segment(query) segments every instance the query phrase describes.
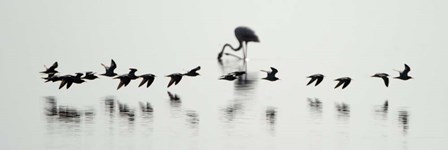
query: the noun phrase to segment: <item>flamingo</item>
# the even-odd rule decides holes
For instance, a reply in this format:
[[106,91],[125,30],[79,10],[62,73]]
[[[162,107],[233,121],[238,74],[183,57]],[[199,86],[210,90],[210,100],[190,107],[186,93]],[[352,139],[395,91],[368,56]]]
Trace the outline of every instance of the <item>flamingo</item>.
[[237,51],[243,49],[243,59],[246,60],[247,54],[247,43],[250,42],[259,42],[259,38],[258,37],[253,30],[247,27],[239,26],[241,27],[238,27],[234,30],[235,34],[236,37],[239,43],[239,46],[236,48],[227,43],[224,45],[221,51],[218,55],[218,60],[221,60],[223,54],[226,47],[229,46],[232,50]]

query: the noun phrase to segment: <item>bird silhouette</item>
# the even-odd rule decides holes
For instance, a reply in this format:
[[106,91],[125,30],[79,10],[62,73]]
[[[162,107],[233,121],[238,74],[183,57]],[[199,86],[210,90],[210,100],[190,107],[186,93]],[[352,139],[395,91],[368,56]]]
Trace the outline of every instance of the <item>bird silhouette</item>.
[[112,58],[111,61],[111,65],[109,66],[104,65],[106,64],[101,64],[105,69],[105,73],[103,74],[100,75],[111,77],[113,77],[117,75],[114,71],[115,70],[117,66],[114,60]]
[[347,87],[350,83],[352,79],[348,77],[343,77],[341,78],[336,79],[334,80],[339,82],[337,84],[335,87],[336,88],[342,85],[343,85],[342,88],[343,89]]
[[196,72],[202,68],[199,66],[191,70],[186,73],[182,74],[188,76],[192,76],[192,77],[200,75],[200,74]]
[[225,49],[227,46],[231,48],[232,50],[237,51],[243,49],[243,59],[245,60],[247,56],[247,43],[250,42],[259,42],[259,38],[258,37],[253,30],[247,27],[239,26],[241,27],[238,27],[234,30],[235,34],[236,37],[239,43],[239,46],[236,48],[232,47],[230,44],[226,43],[223,47],[221,51],[218,55],[218,60],[221,60],[222,57]]
[[311,78],[311,79],[307,84],[307,86],[314,82],[315,81],[316,81],[315,86],[319,85],[323,80],[324,79],[324,75],[320,74],[316,74],[309,76],[306,78]]
[[45,71],[39,72],[41,73],[50,74],[54,74],[59,72],[56,70],[55,70],[58,66],[58,62],[54,62],[48,69],[46,65],[43,66],[47,69]]
[[268,73],[266,74],[268,75],[264,78],[261,78],[269,81],[275,81],[280,79],[275,76],[278,71],[276,68],[272,67],[270,67],[272,71],[268,71],[262,70],[260,71]]
[[412,77],[407,74],[411,71],[410,67],[406,64],[404,64],[405,68],[403,71],[397,71],[399,72],[399,76],[398,77],[394,77],[394,78],[404,80],[412,79]]
[[148,88],[153,82],[155,79],[155,75],[151,74],[143,74],[145,75],[141,75],[138,77],[143,78],[141,82],[138,87],[140,87],[146,83],[147,83],[146,87]]
[[41,78],[45,80],[45,84],[47,82],[53,81],[51,82],[55,82],[61,80],[59,76],[57,75],[55,74],[57,73],[49,73],[48,72],[47,77],[45,77]]
[[135,72],[138,70],[134,68],[130,68],[130,70],[128,74],[121,75],[117,77],[113,78],[116,79],[120,79],[120,82],[117,88],[117,90],[121,88],[123,86],[127,87],[126,86],[130,83],[130,81],[138,78],[135,74]]
[[382,78],[383,79],[386,86],[387,88],[389,84],[389,81],[388,76],[390,76],[386,73],[377,73],[373,75],[370,77],[375,77]]
[[98,78],[95,74],[94,72],[89,71],[87,72],[86,72],[85,76],[81,78],[84,79],[93,80],[97,78]]
[[61,82],[60,87],[59,85],[59,89],[63,88],[66,84],[66,89],[70,88],[73,83],[81,84],[81,83],[85,82],[85,81],[81,79],[81,78],[83,74],[84,73],[76,73],[76,75],[75,76],[71,75],[67,75],[61,76],[59,77]]
[[222,76],[218,79],[223,80],[225,80],[232,81],[236,79],[240,76],[246,74],[246,72],[244,71],[234,71],[236,72],[232,72]]
[[181,81],[183,74],[179,73],[175,73],[168,75],[165,77],[169,77],[171,78],[167,87],[169,87],[174,83],[176,85]]

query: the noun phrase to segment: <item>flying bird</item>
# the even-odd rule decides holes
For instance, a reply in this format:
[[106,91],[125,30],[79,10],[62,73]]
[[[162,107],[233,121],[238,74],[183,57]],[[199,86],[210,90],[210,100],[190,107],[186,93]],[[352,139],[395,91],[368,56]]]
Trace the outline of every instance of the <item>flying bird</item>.
[[106,64],[101,64],[105,69],[105,73],[103,74],[100,75],[111,77],[113,77],[117,75],[114,71],[115,70],[117,66],[114,60],[112,58],[111,61],[111,65],[109,66],[104,65]]
[[347,87],[350,83],[352,79],[348,77],[344,77],[340,78],[334,80],[339,82],[338,83],[335,87],[336,88],[337,88],[342,85],[343,85],[342,88],[343,89]]
[[260,70],[267,73],[267,76],[265,78],[261,78],[263,79],[271,81],[275,81],[280,79],[275,76],[278,71],[276,68],[272,67],[270,67],[272,71],[270,71]]
[[404,80],[412,79],[412,77],[407,74],[411,71],[410,67],[406,64],[404,64],[405,68],[403,71],[397,71],[399,72],[399,76],[398,77],[394,77],[394,78]]
[[46,70],[41,72],[39,73],[50,74],[54,74],[59,72],[56,70],[55,70],[58,66],[58,62],[54,62],[51,67],[47,68],[47,66],[45,65],[43,66],[47,69]]
[[383,79],[386,86],[387,88],[389,84],[389,81],[388,76],[390,76],[386,73],[377,73],[372,76],[370,77],[375,77],[382,78]]
[[59,77],[61,82],[60,87],[59,85],[59,89],[63,88],[66,84],[66,89],[70,88],[70,86],[74,83],[80,84],[84,82],[85,82],[85,81],[81,79],[81,78],[83,74],[84,73],[76,73],[76,75],[75,76],[71,75],[67,75],[61,76]]
[[49,73],[48,72],[47,77],[43,77],[42,79],[46,80],[45,83],[48,82],[53,81],[51,82],[55,82],[61,80],[59,76],[56,75],[56,73]]
[[306,78],[311,78],[311,79],[307,84],[307,86],[314,82],[315,81],[316,81],[315,86],[319,85],[323,80],[324,79],[324,75],[320,74],[316,74],[309,76]]
[[130,81],[138,78],[135,74],[135,73],[137,70],[138,69],[130,68],[130,70],[128,74],[120,75],[120,76],[113,78],[116,79],[120,79],[120,82],[117,88],[117,90],[121,88],[123,86],[127,87],[126,86],[130,83]]
[[[234,30],[235,34],[236,37],[239,43],[239,46],[236,48],[232,47],[230,44],[226,43],[223,47],[221,51],[218,55],[218,60],[221,60],[222,57],[225,49],[227,46],[231,48],[232,50],[237,51],[243,49],[243,59],[246,60],[247,54],[247,43],[250,42],[259,42],[259,38],[258,37],[253,30],[247,27],[243,27],[242,26],[238,27]],[[244,47],[243,45],[244,43]]]
[[96,74],[90,71],[89,71],[87,72],[86,73],[84,77],[81,77],[84,79],[93,80],[97,78],[99,78],[95,75]]
[[145,75],[141,75],[138,77],[143,78],[141,82],[138,87],[140,87],[146,83],[147,83],[146,87],[148,88],[153,82],[155,79],[155,75],[151,74],[143,74]]
[[174,73],[169,75],[165,76],[168,77],[170,77],[171,78],[167,87],[169,87],[174,83],[176,85],[179,83],[182,78],[183,74],[178,73]]
[[191,70],[186,73],[182,74],[188,76],[192,76],[192,77],[200,75],[200,74],[196,72],[202,68],[199,66]]
[[246,74],[246,72],[244,71],[234,71],[236,72],[232,72],[227,74],[220,77],[220,80],[225,80],[232,81],[236,79],[240,76]]

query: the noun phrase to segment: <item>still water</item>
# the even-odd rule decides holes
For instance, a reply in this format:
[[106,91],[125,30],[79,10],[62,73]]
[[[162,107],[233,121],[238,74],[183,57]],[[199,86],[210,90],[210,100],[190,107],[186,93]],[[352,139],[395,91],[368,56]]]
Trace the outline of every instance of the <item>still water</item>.
[[[320,72],[301,71],[297,68],[305,68],[306,64],[296,60],[251,60],[246,63],[231,58],[219,63],[213,59],[199,60],[197,65],[201,65],[200,76],[194,77],[184,77],[177,86],[166,88],[169,80],[160,73],[150,88],[137,88],[139,80],[133,82],[127,87],[117,90],[118,81],[105,77],[79,85],[75,84],[69,89],[58,90],[59,83],[44,83],[37,72],[42,69],[35,69],[28,81],[33,84],[23,94],[12,90],[7,91],[2,108],[2,139],[6,144],[2,146],[8,149],[420,149],[430,147],[434,149],[446,149],[448,139],[447,128],[448,122],[446,97],[442,89],[425,89],[423,81],[432,82],[421,73],[411,72],[415,80],[403,81],[392,79],[390,88],[386,88],[381,79],[369,77],[369,68],[349,72],[354,81],[345,90],[333,89],[336,82],[332,80],[338,77],[329,73],[319,87],[305,86],[308,80],[305,76]],[[233,71],[247,69],[248,74],[241,79],[233,81],[218,80],[220,75]],[[259,69],[269,69],[271,64],[275,64],[280,80],[273,82],[261,79],[266,75]],[[150,103],[154,111],[148,110],[145,103]],[[196,67],[192,66],[178,71],[181,72]],[[402,63],[392,66],[401,69]],[[146,73],[147,69],[142,68],[140,73]],[[293,63],[298,67],[288,67]],[[99,66],[98,73],[102,71]]]

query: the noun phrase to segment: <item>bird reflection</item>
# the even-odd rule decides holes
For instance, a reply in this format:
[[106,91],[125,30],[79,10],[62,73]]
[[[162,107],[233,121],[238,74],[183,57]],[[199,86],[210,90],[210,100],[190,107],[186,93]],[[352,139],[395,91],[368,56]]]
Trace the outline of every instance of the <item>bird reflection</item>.
[[54,123],[55,121],[79,123],[81,121],[81,117],[85,116],[84,117],[89,120],[89,119],[93,118],[94,114],[94,110],[92,109],[83,111],[71,106],[63,105],[58,105],[57,102],[56,98],[52,96],[47,96],[49,97],[45,97],[46,102],[46,106],[44,107],[45,115],[46,113],[48,123]]
[[266,120],[269,124],[274,125],[276,122],[277,111],[275,107],[268,107],[266,110],[265,115],[266,113]]
[[389,108],[389,104],[387,100],[381,105],[376,107],[375,112],[376,114],[380,116],[384,119],[388,118],[387,117],[388,110]]
[[105,112],[111,116],[113,116],[113,114],[115,111],[115,99],[113,98],[106,98],[104,101],[105,108]]
[[227,121],[231,122],[232,121],[235,119],[236,114],[242,110],[242,108],[241,104],[232,104],[234,105],[230,105],[223,109],[224,115]]
[[321,115],[322,113],[322,102],[317,98],[311,99],[313,98],[307,98],[308,102],[308,105],[312,114],[317,115]]
[[132,109],[126,104],[119,102],[117,102],[119,107],[118,106],[119,110],[120,116],[126,118],[130,121],[131,121],[131,122],[135,120],[135,111]]
[[338,118],[344,119],[348,119],[350,116],[350,108],[348,104],[344,103],[339,103],[337,104],[336,105],[336,109],[338,113],[338,115],[337,113]]
[[181,105],[181,101],[180,97],[176,94],[172,94],[171,92],[167,91],[170,101],[170,105],[173,107],[180,107]]
[[187,116],[186,120],[189,126],[193,128],[197,128],[197,127],[199,123],[199,115],[196,111],[190,110],[189,109],[186,113],[186,118]]
[[47,104],[45,108],[46,111],[45,112],[47,116],[54,116],[58,114],[57,103],[56,99],[54,98],[56,97],[48,96],[50,97],[46,97],[46,104]]
[[397,113],[399,113],[398,116],[398,120],[400,124],[400,125],[403,129],[403,134],[406,134],[408,129],[409,129],[409,114],[407,110],[402,110]]

